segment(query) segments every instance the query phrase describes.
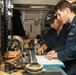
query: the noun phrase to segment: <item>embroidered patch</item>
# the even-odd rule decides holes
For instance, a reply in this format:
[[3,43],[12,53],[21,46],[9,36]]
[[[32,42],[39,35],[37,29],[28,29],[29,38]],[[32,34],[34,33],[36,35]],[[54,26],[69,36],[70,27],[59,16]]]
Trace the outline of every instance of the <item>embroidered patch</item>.
[[71,32],[67,35],[72,36],[75,34],[72,32]]
[[52,17],[47,17],[46,20],[50,20],[51,18]]
[[76,24],[71,25],[74,27],[75,25]]

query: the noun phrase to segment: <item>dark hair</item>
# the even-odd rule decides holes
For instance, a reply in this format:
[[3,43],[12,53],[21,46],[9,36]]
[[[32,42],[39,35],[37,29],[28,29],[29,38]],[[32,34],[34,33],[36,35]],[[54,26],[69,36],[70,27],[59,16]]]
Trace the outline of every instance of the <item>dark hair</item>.
[[67,7],[68,8],[72,11],[73,11],[73,7],[72,7],[71,3],[67,2],[69,1],[63,0],[61,2],[60,0],[54,8],[55,11],[59,10],[58,9],[62,11],[64,9]]

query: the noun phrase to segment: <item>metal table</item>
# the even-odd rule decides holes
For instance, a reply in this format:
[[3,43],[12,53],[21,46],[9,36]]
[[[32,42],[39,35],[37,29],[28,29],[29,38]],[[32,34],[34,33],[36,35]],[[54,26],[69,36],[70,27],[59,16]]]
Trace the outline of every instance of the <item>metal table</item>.
[[[63,69],[59,66],[44,66],[44,68],[46,71],[47,72],[60,72],[64,75],[67,75]],[[35,53],[36,55],[35,50],[30,50],[32,54],[33,58],[33,61],[36,62],[37,62],[35,55]],[[26,75],[25,73],[24,75]]]

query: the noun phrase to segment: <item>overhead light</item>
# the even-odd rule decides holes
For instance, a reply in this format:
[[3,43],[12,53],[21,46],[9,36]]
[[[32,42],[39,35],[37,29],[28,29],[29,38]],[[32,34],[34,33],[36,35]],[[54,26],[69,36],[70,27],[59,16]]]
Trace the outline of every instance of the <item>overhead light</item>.
[[71,3],[72,3],[76,2],[76,0],[66,0]]
[[37,5],[39,6],[32,5],[28,7],[33,8],[47,8],[47,6],[41,6]]

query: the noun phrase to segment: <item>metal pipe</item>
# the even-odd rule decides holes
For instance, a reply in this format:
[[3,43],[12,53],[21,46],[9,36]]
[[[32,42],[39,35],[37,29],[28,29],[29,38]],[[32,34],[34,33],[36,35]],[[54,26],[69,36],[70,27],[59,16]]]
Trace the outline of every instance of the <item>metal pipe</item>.
[[33,57],[31,51],[29,49],[29,52],[30,62],[33,63]]

